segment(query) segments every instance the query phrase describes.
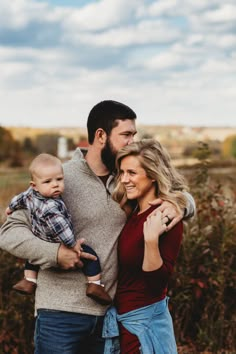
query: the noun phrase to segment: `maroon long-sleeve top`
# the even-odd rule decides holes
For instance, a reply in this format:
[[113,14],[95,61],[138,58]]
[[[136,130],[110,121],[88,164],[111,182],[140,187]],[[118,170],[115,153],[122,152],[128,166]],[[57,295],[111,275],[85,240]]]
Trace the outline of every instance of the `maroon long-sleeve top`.
[[163,264],[159,269],[152,271],[143,271],[142,266],[144,254],[144,244],[143,225],[147,217],[156,207],[152,206],[141,214],[133,213],[124,227],[119,238],[118,247],[119,269],[118,284],[116,296],[116,306],[119,314],[120,314],[149,305],[161,300],[166,296],[168,281],[173,271],[173,268],[179,252],[183,231],[183,225],[181,221],[173,228],[159,237],[159,247],[161,256],[163,260]]

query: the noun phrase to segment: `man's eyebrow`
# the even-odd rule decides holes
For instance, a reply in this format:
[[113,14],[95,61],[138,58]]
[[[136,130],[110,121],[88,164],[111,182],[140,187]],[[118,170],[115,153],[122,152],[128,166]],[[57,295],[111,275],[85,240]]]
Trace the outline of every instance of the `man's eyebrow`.
[[126,130],[128,131],[123,131],[119,133],[122,134],[128,134],[126,133],[131,134],[137,134],[137,133],[136,129],[135,131],[131,130]]

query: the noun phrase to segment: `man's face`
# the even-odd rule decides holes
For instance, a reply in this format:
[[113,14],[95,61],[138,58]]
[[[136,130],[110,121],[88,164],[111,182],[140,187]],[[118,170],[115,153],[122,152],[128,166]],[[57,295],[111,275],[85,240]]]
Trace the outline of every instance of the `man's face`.
[[115,167],[115,160],[118,150],[125,146],[130,144],[134,141],[134,137],[136,133],[137,133],[135,124],[135,120],[127,119],[125,120],[116,120],[118,121],[118,125],[112,129],[111,133],[110,134],[107,138],[106,143],[102,151],[101,156],[103,162],[108,169],[110,171],[114,171]]

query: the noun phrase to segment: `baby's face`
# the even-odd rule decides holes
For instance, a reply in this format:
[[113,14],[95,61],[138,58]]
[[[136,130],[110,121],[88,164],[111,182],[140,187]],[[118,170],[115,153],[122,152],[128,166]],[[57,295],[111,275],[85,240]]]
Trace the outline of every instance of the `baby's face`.
[[64,190],[64,176],[62,168],[60,164],[56,165],[55,164],[51,166],[41,166],[39,171],[35,174],[34,179],[31,185],[32,185],[33,189],[39,192],[42,196],[47,197],[56,198],[62,194]]

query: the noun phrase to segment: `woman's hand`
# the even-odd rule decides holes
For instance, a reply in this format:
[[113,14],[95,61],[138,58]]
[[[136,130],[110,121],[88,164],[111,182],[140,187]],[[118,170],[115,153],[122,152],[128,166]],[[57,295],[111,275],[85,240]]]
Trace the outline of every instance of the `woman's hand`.
[[159,205],[159,207],[151,213],[155,213],[157,209],[158,210],[162,212],[162,217],[164,221],[167,225],[167,227],[165,231],[167,231],[174,227],[177,223],[183,219],[184,214],[184,210],[178,211],[176,207],[170,202],[166,201],[161,200],[163,199],[158,198],[148,203],[151,205]]
[[144,234],[144,238],[145,242],[152,242],[155,244],[157,243],[160,235],[167,230],[167,227],[161,211],[157,209],[155,211],[150,214],[144,224],[144,229],[143,227]]
[[144,256],[143,263],[142,267],[143,271],[151,271],[159,269],[162,266],[163,262],[159,249],[159,237],[162,233],[166,231],[167,226],[163,222],[162,213],[158,210],[156,210],[155,214],[150,214],[144,224],[143,230],[144,234]]

